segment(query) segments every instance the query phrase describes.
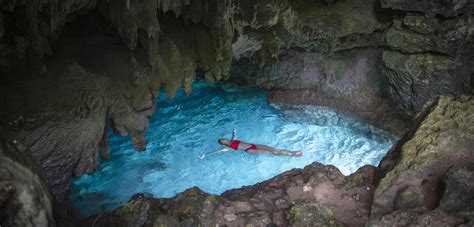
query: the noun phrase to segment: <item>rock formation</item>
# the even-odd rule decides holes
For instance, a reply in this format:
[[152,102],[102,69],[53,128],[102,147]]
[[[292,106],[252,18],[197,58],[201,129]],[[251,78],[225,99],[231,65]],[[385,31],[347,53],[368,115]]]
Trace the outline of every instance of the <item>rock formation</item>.
[[470,97],[462,97],[457,100],[442,96],[433,107],[427,108],[428,113],[424,113],[420,118],[420,126],[413,132],[409,133],[411,137],[406,140],[401,140],[379,166],[380,174],[384,175],[375,191],[371,212],[372,220],[379,220],[381,224],[388,220],[397,221],[395,216],[412,215],[419,216],[419,220],[413,216],[410,224],[415,224],[423,219],[423,214],[438,216],[429,212],[446,213],[446,218],[453,214],[454,221],[458,217],[463,223],[462,218],[472,218],[471,202],[467,202],[471,199],[472,186],[462,186],[458,180],[460,176],[466,176],[468,180],[471,174],[470,169],[474,163],[474,138],[474,100]]
[[110,214],[103,214],[89,219],[86,224],[139,226],[158,225],[190,225],[265,226],[269,225],[286,226],[402,226],[429,225],[441,226],[470,225],[474,220],[472,203],[474,186],[468,181],[473,178],[474,158],[473,144],[474,140],[474,99],[470,97],[462,97],[456,100],[448,97],[441,97],[417,119],[418,124],[399,141],[377,168],[370,166],[361,167],[356,173],[345,177],[334,167],[315,163],[306,167],[302,170],[297,169],[289,171],[262,183],[225,192],[220,196],[210,195],[201,191],[197,188],[190,189],[171,199],[153,199],[137,194],[126,204]]
[[[447,182],[457,181],[451,178],[454,173],[447,174],[449,168],[451,172],[457,170],[456,166],[472,165],[474,161],[474,154],[473,150],[474,142],[472,135],[474,135],[474,103],[471,97],[462,97],[458,100],[442,96],[433,107],[427,110],[431,112],[420,119],[421,125],[409,140],[400,142],[395,150],[390,151],[398,154],[392,157],[388,156],[380,164],[382,172],[388,171],[381,180],[375,191],[372,207],[372,218],[380,218],[387,214],[397,210],[419,209],[432,210],[439,206],[444,207],[440,202],[444,190],[448,195],[452,195],[452,187]],[[459,195],[451,201],[462,199]],[[460,186],[459,190],[470,190]],[[397,160],[389,160],[393,157]]]
[[[42,168],[56,205],[66,203],[71,178],[94,171],[98,165],[98,155],[107,160],[109,155],[107,132],[110,128],[118,135],[129,135],[136,150],[146,150],[145,133],[149,117],[154,111],[156,97],[163,89],[171,99],[179,87],[188,93],[192,91],[191,85],[198,73],[211,82],[222,80],[245,83],[270,89],[269,102],[330,106],[360,117],[371,124],[400,135],[411,125],[413,119],[427,105],[443,102],[462,103],[468,101],[436,101],[438,95],[472,95],[474,88],[474,4],[472,0],[435,1],[379,0],[336,1],[274,0],[253,1],[247,0],[66,0],[0,0],[0,90],[1,98],[0,124],[8,142],[16,141],[27,148],[24,153]],[[396,201],[400,209],[389,208],[380,200],[372,208],[374,225],[385,219],[392,220],[399,216],[430,219],[433,214],[411,208],[426,207],[424,194],[419,195],[421,188],[408,188],[406,198],[414,194],[416,202],[394,195],[385,199]],[[305,217],[291,222],[303,225],[314,218],[348,224],[348,220],[340,219],[329,204],[302,203],[290,212],[293,217]],[[446,181],[453,187],[445,189],[453,196],[459,193],[455,189],[470,190],[457,180],[460,175],[469,176],[470,168],[438,168],[448,172]],[[386,184],[381,177],[393,167],[389,159],[396,155],[392,152],[387,157],[384,169],[376,172],[376,179]],[[457,204],[446,203],[434,212],[443,214]],[[318,210],[322,216],[308,217],[300,210]],[[433,173],[436,177],[426,182],[433,184],[444,179],[444,174]],[[443,199],[436,197],[429,207],[434,208]],[[252,220],[268,220],[274,217],[254,216]],[[245,223],[250,217],[238,219]],[[337,176],[343,182],[349,178]],[[271,212],[283,209],[272,207]],[[404,143],[413,136],[405,136]]]
[[370,211],[370,198],[373,192],[372,178],[375,168],[368,166],[362,168],[357,172],[345,178],[337,168],[314,163],[301,170],[291,170],[270,180],[256,185],[228,191],[220,196],[210,195],[196,188],[189,189],[172,199],[159,199],[147,198],[140,194],[135,195],[129,202],[112,213],[90,218],[87,224],[106,225],[125,225],[129,226],[160,225],[172,226],[183,225],[202,225],[209,226],[213,225],[244,226],[264,226],[272,223],[281,226],[293,225],[298,226],[306,226],[316,224],[325,225],[353,225],[362,226],[367,222]]
[[1,211],[0,218],[0,223],[5,226],[54,226],[55,222],[53,218],[53,208],[52,199],[42,170],[30,156],[26,146],[17,142],[10,143],[2,140],[0,146],[0,177],[0,207]]

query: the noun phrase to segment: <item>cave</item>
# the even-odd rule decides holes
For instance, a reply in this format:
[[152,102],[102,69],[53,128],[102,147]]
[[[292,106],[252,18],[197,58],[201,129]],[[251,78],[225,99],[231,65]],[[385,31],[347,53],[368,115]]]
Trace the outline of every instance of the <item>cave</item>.
[[[108,0],[34,1],[0,0],[0,89],[2,107],[0,111],[0,226],[364,226],[474,226],[474,221],[474,61],[474,1],[342,0],[223,0]],[[209,154],[223,147],[239,150]]]

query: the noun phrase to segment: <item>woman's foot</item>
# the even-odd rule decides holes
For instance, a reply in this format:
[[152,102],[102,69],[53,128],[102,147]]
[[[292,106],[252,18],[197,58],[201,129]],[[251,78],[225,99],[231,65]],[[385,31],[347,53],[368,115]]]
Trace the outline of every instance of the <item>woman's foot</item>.
[[297,151],[293,153],[293,156],[296,157],[300,157],[304,154],[303,153],[302,151]]

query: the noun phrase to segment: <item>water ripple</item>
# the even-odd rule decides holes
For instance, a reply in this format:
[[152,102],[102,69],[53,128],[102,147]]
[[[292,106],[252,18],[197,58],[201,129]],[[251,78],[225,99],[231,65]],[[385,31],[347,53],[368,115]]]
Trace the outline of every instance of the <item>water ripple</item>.
[[[193,94],[186,96],[181,91],[173,101],[160,97],[158,101],[156,113],[150,121],[150,126],[146,136],[149,142],[146,152],[138,153],[133,150],[128,137],[110,136],[111,152],[111,160],[102,162],[98,171],[89,176],[85,175],[73,182],[70,199],[80,215],[86,216],[98,213],[103,210],[111,210],[126,202],[134,193],[143,192],[158,197],[170,197],[191,187],[197,186],[209,193],[220,194],[226,190],[260,182],[292,168],[301,168],[315,161],[337,166],[343,174],[349,174],[366,164],[376,165],[396,140],[393,136],[326,107],[267,105],[265,91],[246,87],[198,82],[193,85]],[[229,136],[232,129],[237,129],[238,139],[250,142],[268,145],[290,150],[304,150],[304,156],[299,158],[281,157],[266,155],[254,155],[243,152],[228,152],[210,156],[203,160],[196,159],[199,154],[221,148],[216,139]]]

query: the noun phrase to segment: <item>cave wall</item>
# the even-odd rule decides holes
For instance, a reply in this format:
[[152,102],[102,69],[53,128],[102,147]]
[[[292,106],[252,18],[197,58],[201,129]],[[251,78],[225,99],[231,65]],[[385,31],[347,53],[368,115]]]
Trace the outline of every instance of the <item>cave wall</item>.
[[[54,199],[59,204],[65,203],[72,177],[92,172],[98,167],[98,153],[105,159],[110,155],[107,143],[107,129],[112,128],[117,135],[129,135],[136,150],[146,150],[145,132],[148,125],[148,118],[154,111],[155,97],[163,89],[170,98],[174,97],[176,90],[183,87],[188,94],[198,71],[209,81],[229,80],[241,81],[271,90],[269,101],[276,102],[314,104],[331,106],[361,117],[370,123],[396,133],[402,133],[410,123],[410,118],[441,93],[456,96],[473,93],[473,1],[422,2],[386,0],[330,1],[220,0],[145,0],[141,1],[125,0],[56,1],[52,0],[0,0],[0,63],[2,106],[0,123],[6,130],[6,138],[28,147],[32,156],[43,168]],[[84,29],[79,21],[87,21]]]
[[[0,215],[0,224],[6,226],[40,226],[45,227],[50,226],[54,226],[56,222],[53,216],[53,206],[52,199],[46,178],[41,167],[37,163],[30,155],[28,148],[17,143],[17,141],[11,142],[6,140],[2,137],[0,144],[0,210],[2,211]],[[0,127],[0,134],[4,133]]]
[[[305,5],[299,6],[296,0],[293,4],[297,22],[290,32],[297,37],[286,45],[280,41],[286,39],[277,36],[281,47],[290,48],[274,52],[281,54],[263,55],[258,52],[243,57],[233,68],[236,74],[249,83],[275,90],[273,94],[275,98],[269,101],[321,104],[327,105],[340,109],[349,106],[345,111],[357,115],[381,128],[393,129],[393,126],[385,125],[370,115],[382,115],[395,104],[399,113],[412,117],[423,108],[425,104],[433,101],[438,95],[445,94],[456,96],[473,93],[473,48],[474,42],[472,34],[474,30],[472,4],[468,1],[454,1],[449,3],[392,1],[367,1],[337,1],[328,5],[314,3],[310,6]],[[361,65],[351,64],[352,58],[368,58],[369,64]],[[379,55],[363,56],[372,46],[381,51]],[[402,122],[404,117],[391,112],[393,121]],[[369,72],[361,76],[354,72],[365,68]],[[379,100],[390,100],[388,109]],[[323,101],[337,97],[339,102]],[[266,39],[260,38],[260,43],[265,43]],[[234,46],[241,47],[237,41]],[[259,43],[254,39],[251,44]]]

